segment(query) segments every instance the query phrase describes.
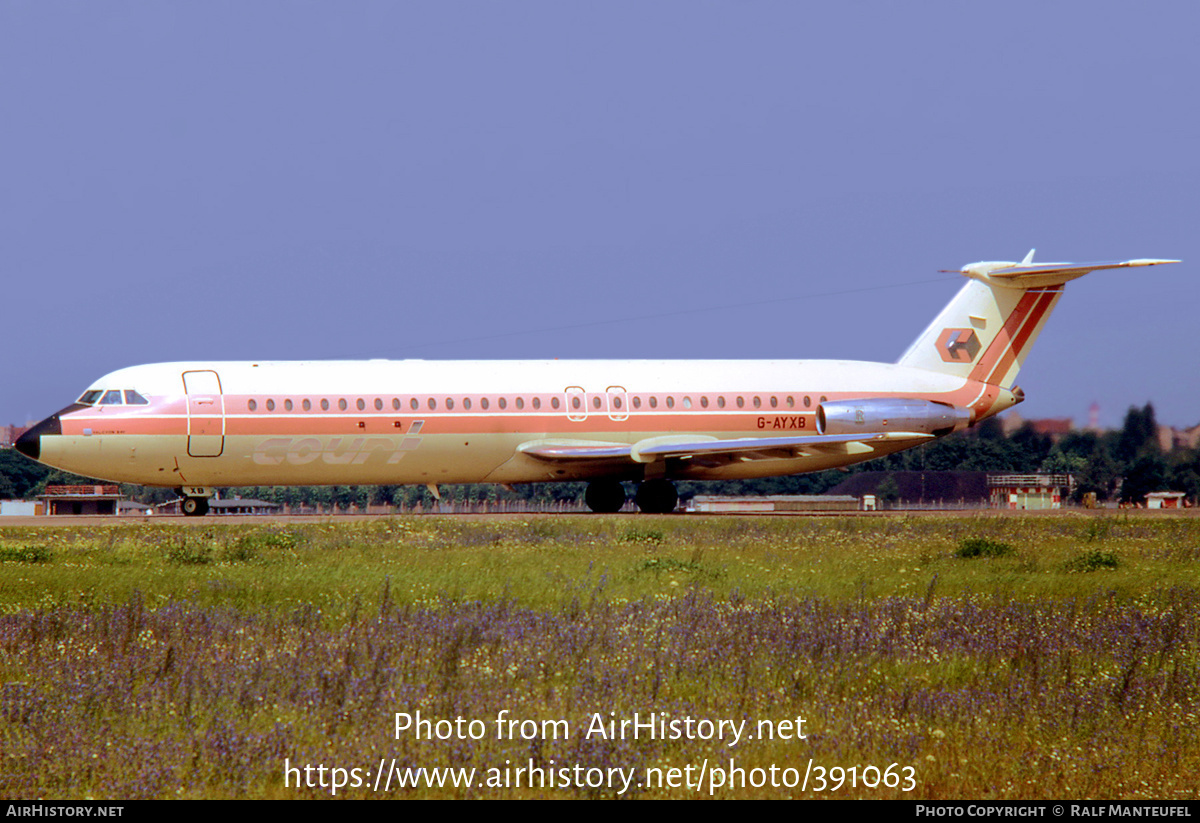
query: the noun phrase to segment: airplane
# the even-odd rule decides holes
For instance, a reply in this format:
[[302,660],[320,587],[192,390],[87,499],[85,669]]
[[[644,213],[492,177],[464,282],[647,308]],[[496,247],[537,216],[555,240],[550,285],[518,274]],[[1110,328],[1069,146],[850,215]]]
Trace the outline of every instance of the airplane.
[[1015,377],[1068,282],[1096,270],[1159,265],[1179,260],[1147,259],[1092,263],[1033,263],[1033,250],[1020,262],[977,262],[957,270],[969,280],[896,363],[786,360],[401,361],[185,362],[133,366],[95,380],[77,401],[30,428],[14,445],[20,452],[45,464],[88,477],[176,489],[185,515],[204,515],[215,487],[258,485],[425,484],[437,497],[439,483],[489,482],[505,485],[555,481],[588,481],[584,501],[593,512],[617,512],[627,503],[623,480],[637,483],[635,502],[641,512],[668,513],[678,506],[674,480],[724,480],[786,475],[843,467],[911,448],[977,424],[1025,399]]

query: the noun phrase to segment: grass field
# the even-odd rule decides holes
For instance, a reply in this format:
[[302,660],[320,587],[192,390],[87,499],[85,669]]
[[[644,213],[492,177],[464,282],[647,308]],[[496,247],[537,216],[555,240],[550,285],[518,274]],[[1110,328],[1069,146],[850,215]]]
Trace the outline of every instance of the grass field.
[[[788,518],[670,517],[383,518],[356,522],[153,524],[0,528],[0,796],[7,798],[333,797],[374,797],[657,797],[1196,798],[1200,759],[1200,518],[1141,516]],[[407,769],[476,768],[470,786],[397,787]],[[635,718],[675,735],[602,736],[596,723]],[[396,712],[425,720],[463,721],[397,731]],[[529,767],[550,775],[555,787],[528,786]],[[381,761],[393,782],[375,788]]]

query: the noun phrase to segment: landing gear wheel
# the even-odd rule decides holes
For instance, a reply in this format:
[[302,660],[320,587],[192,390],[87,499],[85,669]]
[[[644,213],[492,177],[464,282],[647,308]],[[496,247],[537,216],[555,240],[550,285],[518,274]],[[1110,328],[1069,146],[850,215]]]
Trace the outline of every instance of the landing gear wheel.
[[620,511],[626,500],[626,494],[624,488],[620,482],[615,480],[597,480],[589,483],[585,492],[585,502],[591,511],[598,513],[614,513]]
[[207,499],[196,497],[185,497],[182,502],[181,508],[185,516],[204,516],[209,510],[209,503]]
[[654,479],[645,481],[639,486],[636,494],[635,501],[640,511],[644,513],[660,514],[673,512],[678,504],[678,494],[672,482],[664,479]]

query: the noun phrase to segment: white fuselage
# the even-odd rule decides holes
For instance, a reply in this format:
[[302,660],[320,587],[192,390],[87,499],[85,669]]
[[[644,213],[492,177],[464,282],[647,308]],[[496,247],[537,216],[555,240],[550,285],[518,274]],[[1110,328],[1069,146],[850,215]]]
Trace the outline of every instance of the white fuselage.
[[[608,477],[639,480],[653,474],[700,479],[746,478],[812,471],[870,459],[897,449],[884,445],[855,452],[809,454],[779,459],[737,460],[718,465],[675,460],[668,466],[609,460],[547,461],[519,450],[533,443],[631,444],[678,435],[721,439],[816,434],[815,416],[820,403],[859,398],[920,398],[972,410],[975,420],[1017,402],[1008,393],[978,381],[906,366],[848,361],[408,361],[204,362],[145,365],[119,370],[96,381],[85,396],[95,402],[60,412],[61,434],[41,437],[40,461],[94,478],[159,486],[209,486],[351,484],[516,483]],[[132,389],[144,403],[99,402]]]

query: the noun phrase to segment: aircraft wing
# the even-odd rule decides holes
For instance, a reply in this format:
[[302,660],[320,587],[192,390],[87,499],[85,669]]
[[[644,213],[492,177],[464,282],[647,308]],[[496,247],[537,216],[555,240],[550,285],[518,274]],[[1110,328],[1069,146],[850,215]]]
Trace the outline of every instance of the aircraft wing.
[[647,463],[670,459],[694,461],[697,465],[714,466],[739,461],[781,459],[832,454],[852,455],[872,453],[877,445],[913,445],[934,439],[934,435],[906,432],[890,432],[873,434],[817,435],[753,438],[720,439],[700,436],[670,436],[648,439],[631,445],[614,443],[567,440],[541,440],[523,444],[517,451],[535,458],[551,462],[602,461]]

